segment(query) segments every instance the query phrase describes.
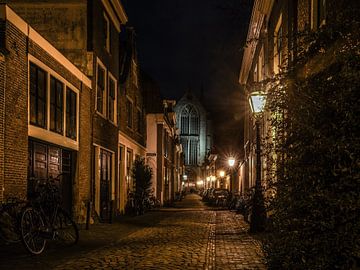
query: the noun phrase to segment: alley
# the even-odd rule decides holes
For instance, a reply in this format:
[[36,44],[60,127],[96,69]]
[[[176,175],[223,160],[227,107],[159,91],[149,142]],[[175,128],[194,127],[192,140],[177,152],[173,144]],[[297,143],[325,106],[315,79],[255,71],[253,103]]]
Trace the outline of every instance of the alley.
[[248,227],[240,217],[231,212],[223,210],[211,209],[202,204],[198,195],[190,194],[183,201],[178,203],[173,208],[165,208],[147,213],[143,216],[131,218],[113,224],[95,225],[88,231],[82,230],[79,246],[68,250],[59,251],[54,246],[39,257],[32,257],[22,254],[16,260],[10,255],[1,259],[0,269],[25,269],[33,269],[35,265],[37,269],[266,269],[263,264],[259,245],[247,232]]

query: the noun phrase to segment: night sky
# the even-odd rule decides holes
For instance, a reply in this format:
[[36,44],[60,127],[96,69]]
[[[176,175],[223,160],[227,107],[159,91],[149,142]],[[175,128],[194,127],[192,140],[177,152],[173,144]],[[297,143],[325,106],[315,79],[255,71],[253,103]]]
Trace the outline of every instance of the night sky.
[[188,88],[200,98],[202,88],[204,94],[203,105],[209,111],[215,127],[215,143],[219,152],[241,151],[242,126],[242,90],[238,82],[238,77],[241,64],[243,48],[247,33],[251,10],[250,0],[129,0],[123,1],[129,20],[129,25],[134,26],[137,33],[137,38],[139,65],[147,73],[158,83],[164,98],[178,100]]

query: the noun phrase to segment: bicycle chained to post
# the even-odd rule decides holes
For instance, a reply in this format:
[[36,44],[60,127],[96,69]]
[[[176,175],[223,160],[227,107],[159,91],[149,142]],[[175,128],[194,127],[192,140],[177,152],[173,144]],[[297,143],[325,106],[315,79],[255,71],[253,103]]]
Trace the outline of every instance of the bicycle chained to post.
[[[79,232],[76,224],[65,210],[61,206],[61,198],[59,189],[62,173],[56,177],[51,177],[42,179],[38,178],[29,178],[30,189],[29,200],[21,209],[9,208],[6,203],[1,209],[11,209],[14,211],[7,211],[4,215],[6,218],[9,214],[11,223],[8,222],[12,237],[15,240],[21,239],[26,249],[32,254],[38,255],[44,251],[47,241],[52,240],[56,240],[64,246],[70,246],[76,244],[79,238]],[[18,206],[25,203],[21,201],[14,205]]]

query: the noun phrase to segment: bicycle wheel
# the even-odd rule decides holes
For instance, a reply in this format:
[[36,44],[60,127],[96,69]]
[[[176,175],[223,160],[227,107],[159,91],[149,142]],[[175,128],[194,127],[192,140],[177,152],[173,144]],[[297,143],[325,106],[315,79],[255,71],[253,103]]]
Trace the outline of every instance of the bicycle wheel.
[[23,212],[20,225],[21,227],[21,238],[27,250],[32,254],[38,255],[42,253],[44,249],[46,244],[46,240],[42,237],[41,232],[44,228],[44,224],[43,220],[41,216],[37,211],[30,207],[27,207]]
[[60,208],[59,208],[53,224],[54,229],[56,232],[56,240],[58,240],[62,245],[69,246],[75,245],[78,241],[79,237],[79,232],[77,226],[68,213],[64,210]]

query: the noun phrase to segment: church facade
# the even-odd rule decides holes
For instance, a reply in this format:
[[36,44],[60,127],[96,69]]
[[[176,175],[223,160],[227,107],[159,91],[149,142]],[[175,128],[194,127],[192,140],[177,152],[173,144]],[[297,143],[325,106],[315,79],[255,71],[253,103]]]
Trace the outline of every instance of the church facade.
[[180,140],[185,158],[186,177],[183,180],[185,188],[189,188],[194,187],[203,181],[205,181],[204,176],[202,172],[202,168],[208,154],[211,150],[213,141],[211,122],[205,109],[197,97],[192,93],[189,90],[177,103],[174,109],[176,114],[177,121],[176,121],[180,136]]

